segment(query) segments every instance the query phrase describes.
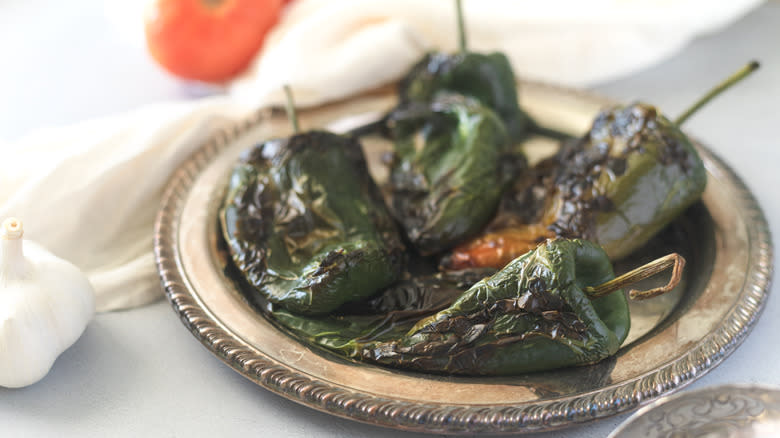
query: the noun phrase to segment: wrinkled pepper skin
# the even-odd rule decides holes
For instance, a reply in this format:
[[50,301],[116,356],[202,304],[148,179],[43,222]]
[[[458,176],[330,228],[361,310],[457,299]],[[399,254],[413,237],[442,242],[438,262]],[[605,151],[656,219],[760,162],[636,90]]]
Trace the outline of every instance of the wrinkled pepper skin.
[[[594,177],[598,175],[599,180],[595,182],[593,191],[604,197],[612,204],[599,208],[602,200],[594,198],[591,204],[595,213],[592,236],[614,260],[623,258],[642,246],[692,204],[701,198],[707,183],[706,169],[697,152],[685,134],[654,107],[646,104],[636,104],[600,115],[590,132],[586,150],[596,150],[603,144],[610,144],[613,151],[607,161],[609,171],[596,173],[596,165],[588,167]],[[560,222],[561,234],[578,230],[565,222]],[[590,218],[584,218],[583,222],[587,225]],[[592,237],[583,232],[584,238]],[[610,134],[610,129],[618,134]],[[624,163],[626,169],[621,172]]]
[[390,115],[388,124],[395,147],[387,188],[390,195],[390,205],[394,215],[404,229],[409,239],[422,255],[430,255],[449,249],[483,229],[495,213],[508,176],[518,171],[526,165],[522,155],[510,156],[508,137],[502,123],[493,111],[472,99],[453,94],[440,94],[430,103],[412,103],[402,106]]
[[600,247],[588,241],[559,239],[549,241],[514,261],[494,275],[475,284],[448,308],[417,323],[408,334],[396,341],[377,343],[366,348],[364,355],[367,359],[391,366],[427,372],[470,375],[511,375],[595,363],[615,353],[627,336],[630,324],[628,305],[624,294],[620,290],[592,301],[582,290],[587,286],[596,286],[615,277],[607,254]]
[[614,278],[612,265],[602,249],[588,241],[560,239],[546,242],[493,275],[479,280],[484,271],[465,276],[460,281],[441,273],[437,278],[402,283],[373,300],[384,303],[363,314],[334,314],[324,317],[310,317],[295,315],[285,310],[272,311],[271,318],[303,340],[351,358],[392,367],[432,373],[466,375],[509,375],[595,363],[615,353],[628,334],[630,323],[628,304],[621,290],[592,301],[583,291],[584,287],[598,285]]
[[282,308],[269,310],[266,306],[257,306],[274,321],[293,334],[311,344],[331,350],[353,359],[360,359],[367,345],[401,338],[420,320],[448,307],[468,288],[485,277],[496,272],[491,269],[477,269],[418,277],[398,282],[376,296],[360,301],[352,302],[325,316],[306,316],[294,314]]
[[517,84],[514,73],[506,56],[501,53],[482,54],[467,52],[448,54],[435,52],[428,54],[414,66],[401,81],[399,87],[399,96],[402,103],[412,101],[427,102],[433,99],[436,94],[442,91],[448,91],[472,97],[495,111],[504,122],[510,138],[515,143],[525,138],[534,124],[531,118],[521,110],[518,104]]
[[557,155],[543,164],[541,183],[525,191],[546,194],[534,223],[524,223],[519,217],[528,215],[529,197],[521,193],[509,193],[526,202],[504,202],[500,213],[485,234],[457,248],[441,264],[447,269],[487,266],[498,268],[537,245],[539,239],[555,237],[580,238],[591,240],[602,246],[613,260],[621,259],[643,245],[700,197],[705,189],[707,178],[703,163],[688,138],[668,119],[649,104],[636,103],[628,106],[611,109],[599,114],[588,133],[577,141],[564,143]]
[[369,175],[361,148],[356,140],[325,132],[314,131],[263,143],[246,153],[231,173],[224,203],[219,213],[220,225],[233,262],[253,289],[269,301],[283,306],[293,312],[305,314],[326,314],[347,302],[361,299],[374,294],[399,279],[403,263],[404,249],[395,225],[384,204],[378,189]]

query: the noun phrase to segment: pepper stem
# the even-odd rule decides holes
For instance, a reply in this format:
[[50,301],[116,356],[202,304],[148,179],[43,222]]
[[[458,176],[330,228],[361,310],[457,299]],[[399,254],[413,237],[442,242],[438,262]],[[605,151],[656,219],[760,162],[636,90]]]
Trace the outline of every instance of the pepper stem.
[[467,49],[467,38],[464,21],[464,17],[462,5],[462,0],[455,0],[456,5],[457,19],[457,26],[459,41],[459,51],[464,53]]
[[21,221],[12,217],[5,220],[0,227],[0,283],[2,283],[3,279],[12,278],[23,274],[24,268],[23,242],[22,237],[24,233],[23,225]]
[[715,97],[719,95],[724,91],[739,82],[760,67],[759,61],[751,61],[746,65],[720,83],[709,91],[691,106],[673,122],[678,126],[682,124],[702,107]]
[[673,268],[671,277],[668,283],[664,286],[642,291],[634,289],[630,290],[629,297],[634,300],[642,300],[652,298],[669,292],[675,288],[681,280],[682,276],[682,272],[685,265],[685,259],[677,253],[672,253],[639,267],[611,280],[597,286],[584,288],[584,292],[592,299],[602,297],[622,288],[633,284],[662,272],[670,268]]
[[300,131],[300,127],[298,122],[297,113],[294,102],[292,91],[289,85],[284,85],[284,90],[286,97],[286,111],[289,119],[292,125],[293,130],[294,134],[298,134]]

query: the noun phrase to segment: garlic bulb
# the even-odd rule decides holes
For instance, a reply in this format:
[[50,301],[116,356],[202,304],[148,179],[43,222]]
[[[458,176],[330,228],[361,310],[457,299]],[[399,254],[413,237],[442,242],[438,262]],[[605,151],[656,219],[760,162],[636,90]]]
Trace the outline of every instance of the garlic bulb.
[[90,283],[77,267],[55,256],[33,242],[22,240],[23,228],[21,221],[10,217],[0,225],[0,386],[17,388],[32,384],[40,380],[48,373],[56,358],[79,338],[94,313],[95,305],[94,291]]

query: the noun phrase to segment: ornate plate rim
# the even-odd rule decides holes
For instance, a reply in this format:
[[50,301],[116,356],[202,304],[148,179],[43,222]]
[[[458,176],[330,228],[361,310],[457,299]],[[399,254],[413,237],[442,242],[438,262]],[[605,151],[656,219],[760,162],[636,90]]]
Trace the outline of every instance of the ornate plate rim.
[[[764,307],[771,283],[773,252],[768,224],[755,198],[736,173],[718,156],[696,141],[699,152],[706,160],[716,163],[723,179],[735,189],[744,212],[749,244],[748,260],[750,264],[740,294],[740,300],[720,326],[679,358],[642,376],[595,391],[558,400],[545,401],[525,406],[487,408],[483,406],[442,405],[384,398],[352,391],[304,375],[293,368],[264,355],[233,335],[201,306],[183,275],[177,241],[178,218],[186,196],[200,171],[235,138],[271,117],[276,110],[264,107],[240,122],[216,131],[172,174],[164,192],[155,223],[154,254],[164,293],[183,323],[203,345],[233,369],[266,389],[309,407],[341,417],[375,425],[427,433],[512,433],[551,430],[588,422],[633,410],[684,387],[705,374],[729,356],[749,333]],[[555,90],[586,99],[610,103],[615,102],[588,92],[536,82],[523,82],[530,86]]]
[[[773,394],[776,400],[780,400],[780,387],[766,384],[737,384],[726,384],[704,387],[687,392],[661,397],[639,409],[630,416],[609,434],[608,438],[618,438],[630,436],[633,427],[647,415],[658,414],[669,414],[668,409],[679,408],[679,403],[700,400],[712,402],[721,396],[732,396],[737,395],[757,402],[764,406],[760,399],[764,395]],[[674,430],[685,430],[686,426],[690,426],[694,418],[686,417],[683,413],[674,416]],[[743,417],[731,417],[729,422]],[[695,430],[690,433],[696,434]]]

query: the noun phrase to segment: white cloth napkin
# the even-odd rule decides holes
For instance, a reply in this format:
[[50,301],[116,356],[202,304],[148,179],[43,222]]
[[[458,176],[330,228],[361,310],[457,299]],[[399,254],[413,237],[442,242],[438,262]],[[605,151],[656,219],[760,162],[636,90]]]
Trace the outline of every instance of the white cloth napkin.
[[[500,51],[505,53],[520,77],[579,87],[586,86],[635,72],[671,55],[695,36],[719,29],[759,4],[761,0],[732,0],[724,3],[708,0],[463,0],[468,48],[483,52]],[[305,106],[345,97],[397,79],[428,50],[455,51],[458,40],[453,0],[305,0],[295,2],[269,38],[262,54],[245,74],[231,85],[230,92],[237,99],[249,102],[282,102],[281,85],[288,83],[295,89],[297,103]]]
[[23,220],[26,232],[25,237],[40,243],[56,255],[69,260],[85,272],[96,290],[96,306],[98,311],[128,308],[146,304],[160,297],[161,293],[152,253],[153,223],[164,186],[170,174],[213,129],[243,115],[244,111],[223,97],[196,102],[157,104],[119,116],[94,120],[68,127],[39,132],[12,145],[3,145],[0,153],[0,218],[14,216]]
[[[280,85],[291,83],[299,106],[308,106],[348,96],[396,80],[428,49],[454,50],[457,38],[452,0],[296,0],[272,34],[251,68],[229,87],[229,96],[192,101],[151,105],[123,115],[94,120],[69,127],[41,131],[12,144],[0,144],[0,219],[13,215],[25,221],[26,236],[82,268],[96,288],[98,312],[144,305],[162,296],[152,256],[153,223],[164,186],[172,171],[217,127],[237,119],[258,106],[281,101]],[[520,76],[573,85],[589,84],[635,71],[669,55],[695,35],[718,28],[758,4],[757,0],[714,2],[699,0],[620,0],[604,1],[556,0],[543,2],[526,0],[466,0],[465,7],[469,44],[474,51],[504,51]],[[122,7],[123,16],[130,17],[140,27],[141,20]]]

